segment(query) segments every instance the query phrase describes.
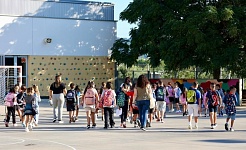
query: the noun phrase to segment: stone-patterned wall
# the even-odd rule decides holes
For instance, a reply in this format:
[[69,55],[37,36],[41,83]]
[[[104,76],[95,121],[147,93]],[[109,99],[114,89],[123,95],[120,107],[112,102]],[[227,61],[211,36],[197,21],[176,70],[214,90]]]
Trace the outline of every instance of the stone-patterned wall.
[[79,86],[83,90],[89,80],[93,80],[99,88],[102,82],[112,81],[114,85],[115,75],[115,70],[114,63],[109,61],[108,57],[102,56],[95,57],[69,56],[28,56],[28,85],[30,86],[34,84],[38,85],[40,90],[41,96],[48,96],[48,91],[50,84],[54,82],[55,74],[62,74],[62,79],[68,89],[71,82],[72,82]]

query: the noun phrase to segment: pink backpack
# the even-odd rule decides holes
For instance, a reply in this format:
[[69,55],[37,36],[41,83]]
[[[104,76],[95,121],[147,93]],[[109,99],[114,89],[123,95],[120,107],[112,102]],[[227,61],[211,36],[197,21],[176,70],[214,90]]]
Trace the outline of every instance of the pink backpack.
[[84,97],[85,101],[85,104],[88,105],[95,105],[95,91],[94,93],[93,89],[87,89],[87,90]]
[[102,100],[103,98],[103,106],[109,107],[113,105],[114,99],[114,94],[112,90],[106,90],[104,93]]
[[5,98],[4,101],[5,99],[5,106],[9,107],[13,107],[14,105],[14,94],[12,93],[8,93]]

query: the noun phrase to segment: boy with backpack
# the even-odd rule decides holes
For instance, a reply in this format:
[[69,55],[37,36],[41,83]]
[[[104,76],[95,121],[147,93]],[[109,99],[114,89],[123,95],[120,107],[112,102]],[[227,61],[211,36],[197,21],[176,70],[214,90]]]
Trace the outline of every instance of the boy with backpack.
[[166,110],[166,101],[165,103],[166,95],[166,88],[163,87],[163,83],[160,79],[157,83],[157,89],[155,91],[156,100],[157,114],[157,121],[161,121],[159,122],[163,123],[164,114]]
[[227,131],[230,129],[228,128],[229,124],[228,123],[231,118],[231,124],[230,131],[232,132],[234,131],[233,127],[236,116],[236,106],[237,98],[235,94],[236,90],[237,89],[233,86],[231,87],[230,88],[230,92],[224,97],[223,101],[225,105],[226,108],[225,108],[227,116],[225,126],[225,130]]
[[211,83],[210,86],[210,90],[207,92],[206,97],[206,104],[208,107],[210,115],[211,129],[213,129],[217,127],[217,122],[216,124],[217,118],[217,113],[218,105],[221,104],[222,104],[222,100],[218,92],[215,88],[215,84],[213,83]]
[[104,111],[104,120],[105,126],[104,124],[104,129],[108,129],[109,125],[110,122],[110,127],[113,128],[115,124],[113,116],[114,116],[114,108],[116,105],[116,94],[114,90],[112,90],[112,84],[111,82],[107,82],[106,84],[106,88],[102,93],[101,100],[103,105]]
[[194,82],[192,87],[187,91],[187,95],[188,111],[188,120],[189,124],[188,128],[191,129],[192,129],[192,125],[191,120],[192,122],[192,116],[194,116],[195,124],[195,129],[198,129],[198,120],[199,112],[201,109],[201,94],[199,90],[197,90],[198,86],[198,82]]
[[74,122],[75,122],[75,117],[73,116],[75,109],[75,105],[78,99],[77,98],[77,93],[75,89],[75,85],[74,83],[70,83],[70,90],[67,91],[66,98],[66,102],[67,110],[69,113],[69,123]]

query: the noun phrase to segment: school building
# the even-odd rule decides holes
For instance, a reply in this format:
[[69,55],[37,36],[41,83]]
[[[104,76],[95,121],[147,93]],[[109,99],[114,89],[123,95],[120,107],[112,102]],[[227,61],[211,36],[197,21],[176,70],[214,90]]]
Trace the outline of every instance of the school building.
[[[109,60],[110,49],[116,39],[116,21],[114,21],[114,5],[110,3],[93,2],[74,0],[0,0],[0,66],[22,66],[22,84],[29,86],[34,84],[38,85],[42,96],[47,96],[49,87],[54,80],[55,74],[62,74],[63,81],[68,86],[72,81],[83,89],[89,80],[94,80],[99,87],[102,81],[110,81],[114,82],[115,78],[115,64]],[[12,80],[11,85],[16,84],[20,80]]]

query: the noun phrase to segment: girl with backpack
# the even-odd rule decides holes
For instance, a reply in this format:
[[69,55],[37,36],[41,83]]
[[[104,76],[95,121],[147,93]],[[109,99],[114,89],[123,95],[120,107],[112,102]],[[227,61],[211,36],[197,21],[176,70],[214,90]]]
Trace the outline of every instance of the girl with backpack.
[[114,107],[116,106],[115,101],[116,103],[116,94],[114,90],[112,90],[112,84],[111,82],[107,82],[106,84],[106,88],[102,93],[101,100],[103,105],[104,113],[104,120],[105,126],[104,124],[104,129],[108,129],[109,125],[109,122],[112,129],[113,128],[115,124],[114,119]]
[[40,113],[39,108],[39,104],[41,101],[39,89],[37,85],[33,85],[34,94],[35,100],[35,105],[36,113],[34,117],[34,122],[35,126],[37,126],[39,122],[39,111]]
[[6,127],[9,127],[10,116],[12,115],[12,118],[13,126],[17,126],[16,122],[16,118],[15,113],[14,103],[18,102],[17,101],[15,93],[15,89],[14,88],[10,88],[10,90],[9,92],[6,96],[4,100],[5,101],[5,105],[7,108],[7,118],[5,124]]
[[89,81],[87,86],[84,92],[84,94],[82,98],[83,100],[83,104],[85,108],[87,119],[87,129],[90,129],[90,121],[92,121],[92,128],[95,128],[96,127],[95,118],[96,107],[99,100],[99,98],[97,90],[95,89],[95,85],[93,81]]

